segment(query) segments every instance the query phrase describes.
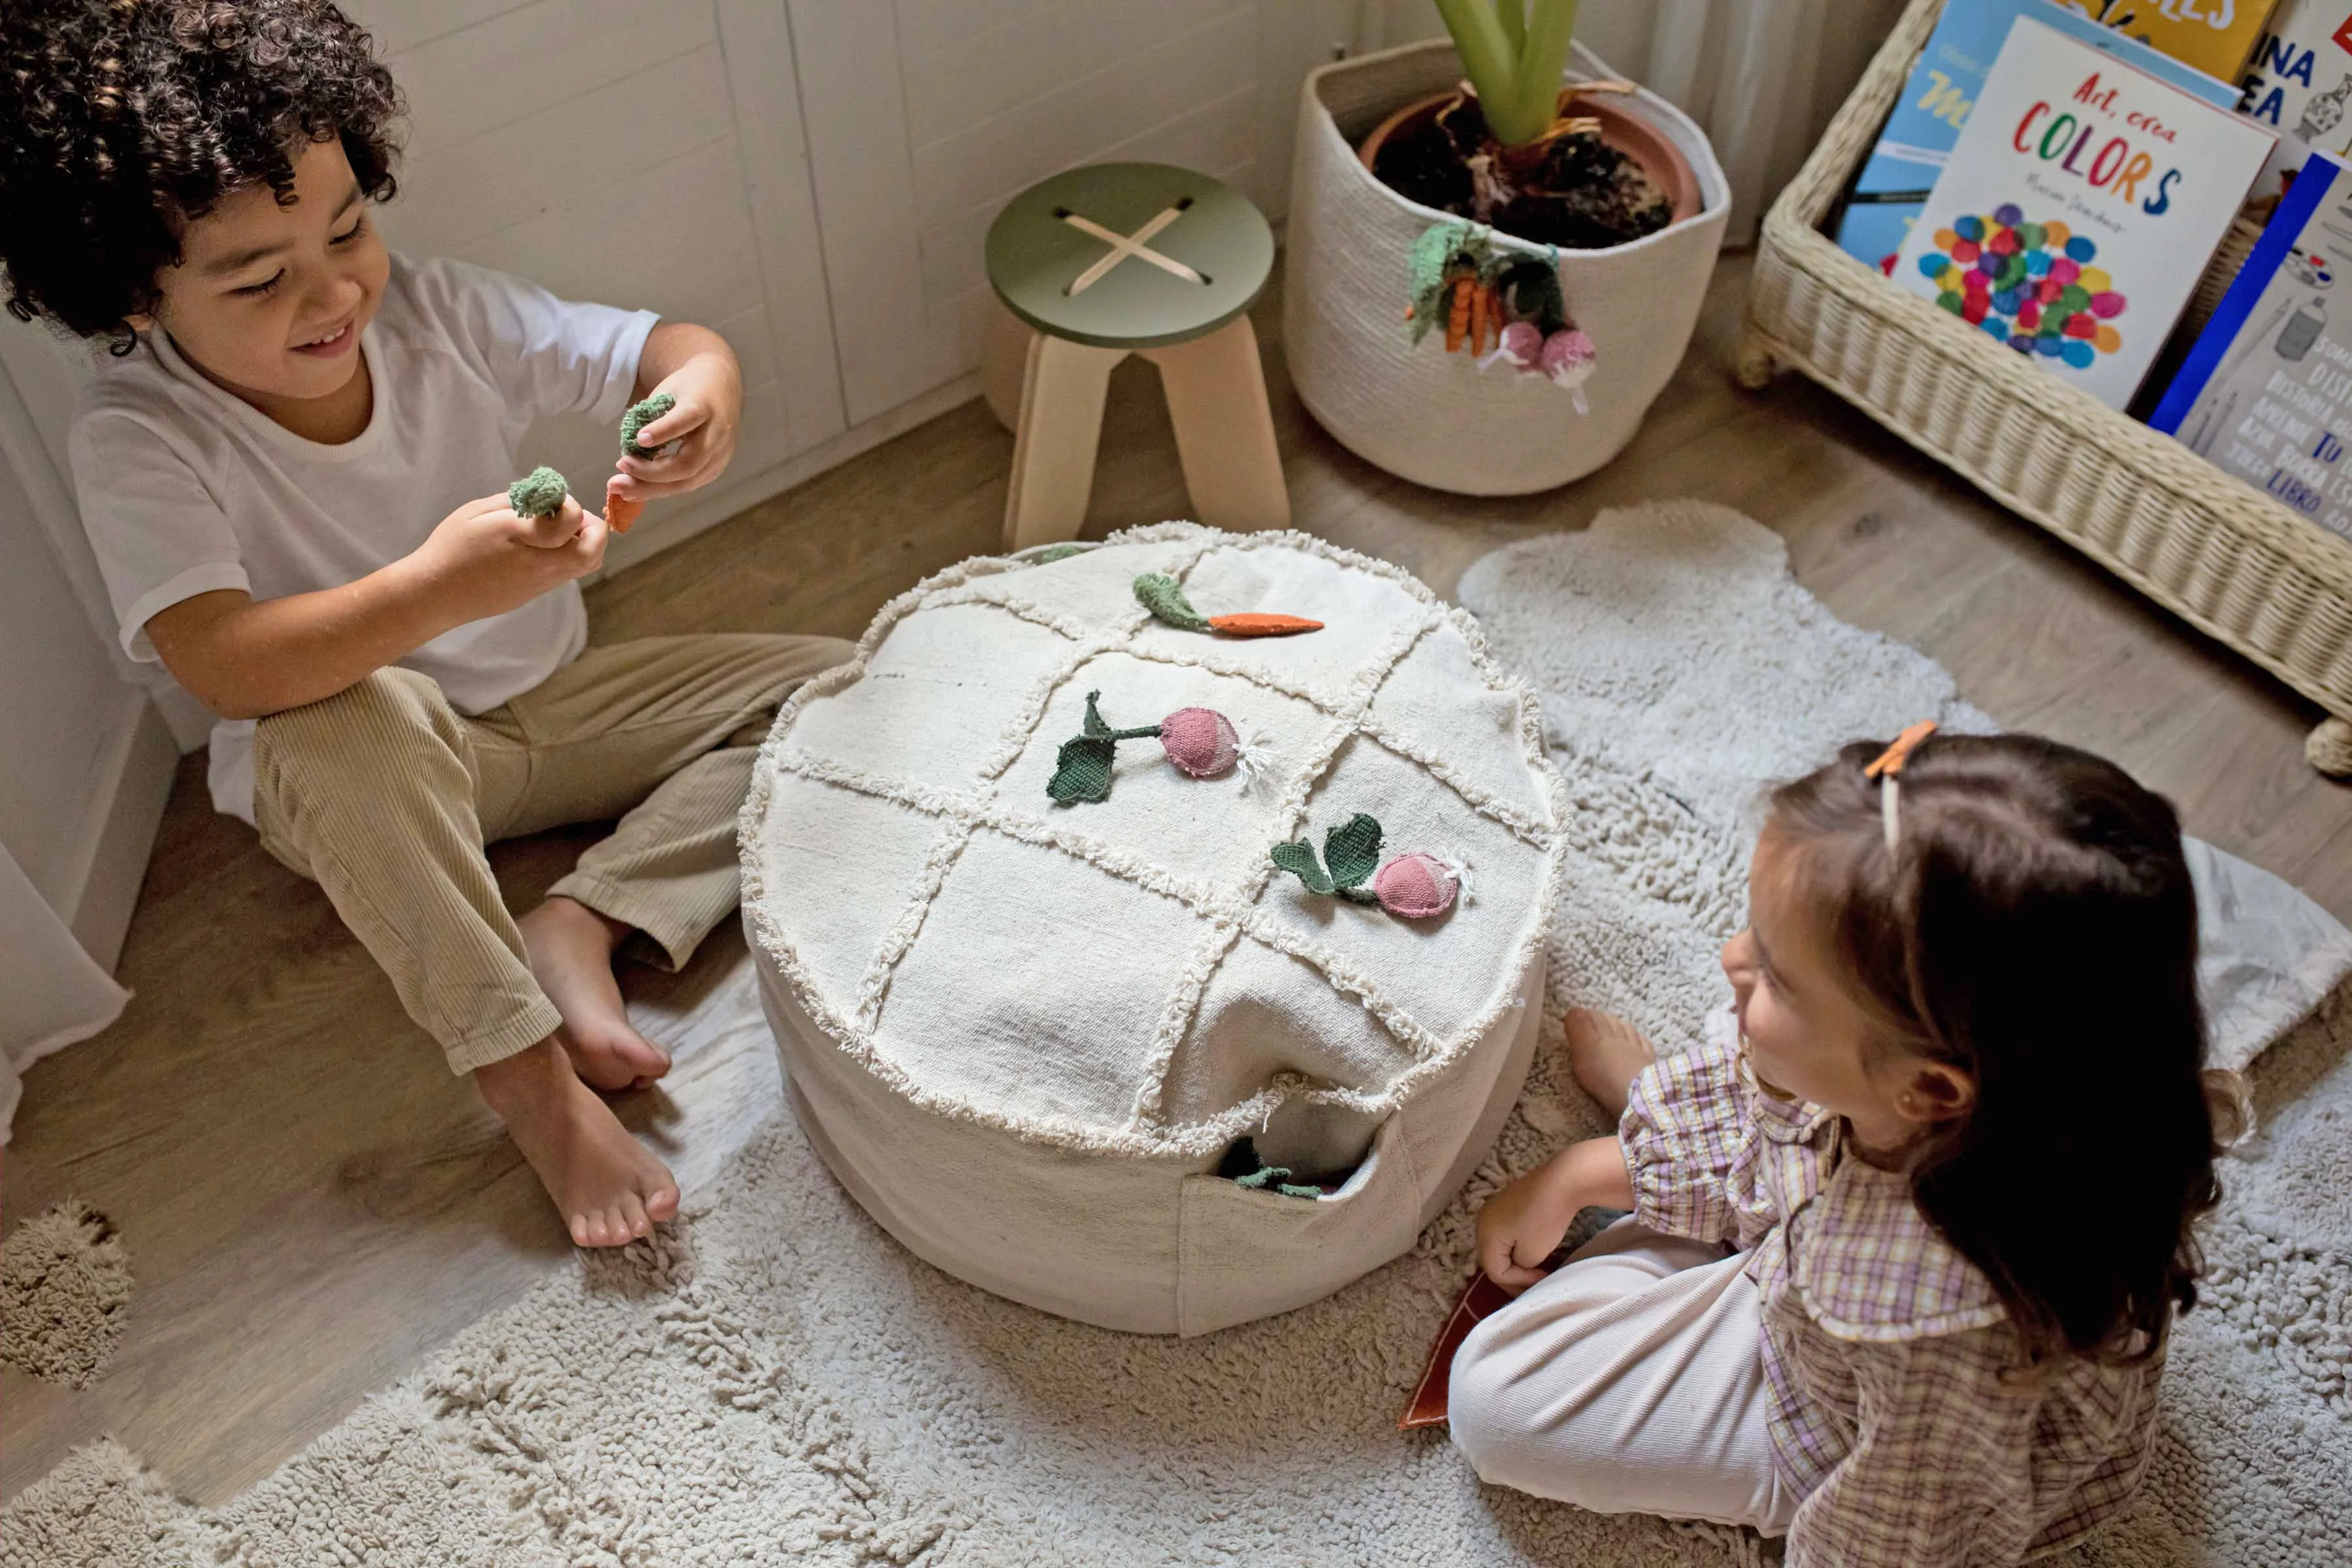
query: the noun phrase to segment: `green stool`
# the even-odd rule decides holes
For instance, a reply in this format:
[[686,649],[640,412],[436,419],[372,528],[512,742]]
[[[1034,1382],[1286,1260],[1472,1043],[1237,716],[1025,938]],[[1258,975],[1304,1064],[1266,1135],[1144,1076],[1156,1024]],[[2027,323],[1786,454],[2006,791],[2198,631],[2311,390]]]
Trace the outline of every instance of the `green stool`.
[[1269,226],[1247,199],[1215,179],[1163,164],[1119,163],[1075,168],[1030,188],[1002,211],[986,237],[987,275],[1012,320],[992,338],[987,369],[992,405],[1003,412],[1016,354],[1021,367],[1015,450],[1004,530],[1008,550],[1076,538],[1087,509],[1108,374],[1129,353],[1139,354],[1159,365],[1186,483],[1199,521],[1234,531],[1286,526],[1290,516],[1254,331],[1247,312],[1270,274],[1275,249]]

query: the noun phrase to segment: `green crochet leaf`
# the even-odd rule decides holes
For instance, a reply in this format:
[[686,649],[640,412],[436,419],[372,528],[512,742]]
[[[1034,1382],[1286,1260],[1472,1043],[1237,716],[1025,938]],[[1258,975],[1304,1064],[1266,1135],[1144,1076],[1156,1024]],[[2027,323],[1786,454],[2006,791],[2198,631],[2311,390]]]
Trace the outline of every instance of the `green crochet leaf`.
[[1424,230],[1412,243],[1409,262],[1412,291],[1416,299],[1441,288],[1451,261],[1464,248],[1469,237],[1471,226],[1465,223],[1439,223]]
[[629,407],[623,416],[620,428],[622,453],[643,460],[656,458],[657,449],[639,447],[635,439],[645,426],[665,416],[676,406],[676,396],[667,393],[659,393]]
[[1087,552],[1087,546],[1076,543],[1065,543],[1046,547],[1029,559],[1032,565],[1050,564]]
[[1310,892],[1328,896],[1335,890],[1334,885],[1308,844],[1302,841],[1281,844],[1274,847],[1269,853],[1275,864],[1297,876]]
[[1057,752],[1056,769],[1048,784],[1048,795],[1057,802],[1104,801],[1109,798],[1116,743],[1107,736],[1081,736],[1064,742]]
[[547,466],[541,466],[509,486],[508,496],[510,507],[518,515],[531,518],[551,515],[561,510],[568,490],[567,481],[560,472]]
[[1103,721],[1097,706],[1100,691],[1087,692],[1081,735],[1063,743],[1057,752],[1056,769],[1048,784],[1049,796],[1060,802],[1108,800],[1112,781],[1116,745],[1119,741],[1159,736],[1161,728],[1157,725],[1114,731]]
[[1359,889],[1378,868],[1382,830],[1379,822],[1369,815],[1358,813],[1346,823],[1329,829],[1325,841],[1325,855],[1335,887],[1343,891]]
[[1192,605],[1175,579],[1164,574],[1151,573],[1139,575],[1133,582],[1134,595],[1154,617],[1168,625],[1188,631],[1205,632],[1211,629],[1209,621]]
[[1541,259],[1523,257],[1506,264],[1499,272],[1496,287],[1502,294],[1507,315],[1532,321],[1546,335],[1565,326],[1568,318],[1556,266]]
[[1293,1174],[1288,1167],[1261,1166],[1253,1172],[1233,1178],[1234,1185],[1254,1190],[1271,1190],[1288,1196],[1306,1198],[1320,1198],[1323,1194],[1318,1187],[1289,1183],[1281,1179]]

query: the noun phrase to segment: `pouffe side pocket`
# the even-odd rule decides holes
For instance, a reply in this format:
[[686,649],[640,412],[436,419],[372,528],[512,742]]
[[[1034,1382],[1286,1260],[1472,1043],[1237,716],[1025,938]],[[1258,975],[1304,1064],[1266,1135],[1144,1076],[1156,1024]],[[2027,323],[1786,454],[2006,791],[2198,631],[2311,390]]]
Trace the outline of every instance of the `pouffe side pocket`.
[[[1200,1333],[1307,1304],[1401,1254],[1476,1166],[1518,1094],[1539,1025],[1544,944],[1564,858],[1562,784],[1545,761],[1537,700],[1487,661],[1475,622],[1397,570],[1292,533],[1234,534],[1166,523],[1044,563],[984,558],[937,575],[884,610],[851,662],[796,692],[762,751],[742,820],[745,921],[795,1113],[847,1193],[913,1252],[983,1289],[1059,1314],[1129,1331]],[[1388,855],[1444,866],[1461,896],[1426,918],[1320,893],[1274,866],[1272,847],[1323,835],[1354,811],[1386,824]],[[1187,771],[1146,737],[1161,716],[1211,709],[1255,754],[1250,769]],[[1228,639],[1146,609],[1137,579],[1162,580],[1206,615],[1290,614],[1323,623],[1307,636]],[[1097,708],[1124,728],[1098,794],[1064,801],[1047,787]],[[1297,1178],[1258,1191],[1231,1180],[1244,1143]]]

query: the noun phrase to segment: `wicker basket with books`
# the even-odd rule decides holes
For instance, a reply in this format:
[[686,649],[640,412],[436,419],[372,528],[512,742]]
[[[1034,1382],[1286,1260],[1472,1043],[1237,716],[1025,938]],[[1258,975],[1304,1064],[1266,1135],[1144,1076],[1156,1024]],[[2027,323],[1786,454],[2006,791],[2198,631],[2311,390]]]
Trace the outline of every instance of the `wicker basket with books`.
[[[1802,371],[2013,510],[2055,533],[2182,618],[2255,661],[2327,710],[2305,746],[2311,763],[2330,774],[2352,774],[2352,544],[2044,367],[1981,324],[1895,284],[1883,271],[1848,255],[1822,231],[1874,148],[1944,7],[1944,0],[1914,0],[1803,167],[1768,212],[1755,263],[1738,368],[1742,383],[1760,388],[1782,367]],[[2192,324],[2210,310],[2252,246],[2252,226],[2239,223],[2221,245],[2187,314]]]

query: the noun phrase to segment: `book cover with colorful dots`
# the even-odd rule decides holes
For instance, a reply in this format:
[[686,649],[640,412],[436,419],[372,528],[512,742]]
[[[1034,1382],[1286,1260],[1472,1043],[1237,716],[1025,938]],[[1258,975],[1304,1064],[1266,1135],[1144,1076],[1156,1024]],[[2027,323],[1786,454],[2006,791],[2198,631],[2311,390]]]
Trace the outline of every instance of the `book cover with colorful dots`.
[[2274,143],[2275,136],[2028,15],[2014,23],[1946,165],[1897,257],[1891,279],[2116,409],[2130,402]]

